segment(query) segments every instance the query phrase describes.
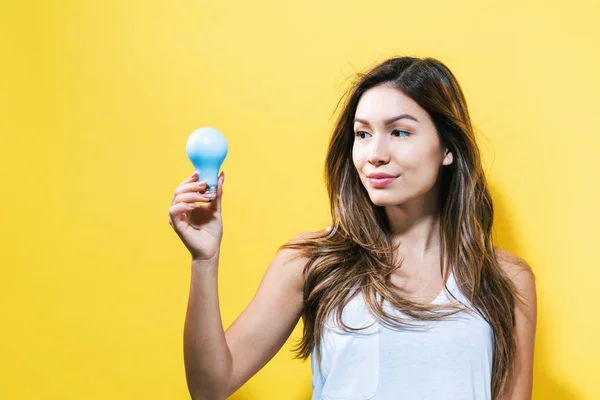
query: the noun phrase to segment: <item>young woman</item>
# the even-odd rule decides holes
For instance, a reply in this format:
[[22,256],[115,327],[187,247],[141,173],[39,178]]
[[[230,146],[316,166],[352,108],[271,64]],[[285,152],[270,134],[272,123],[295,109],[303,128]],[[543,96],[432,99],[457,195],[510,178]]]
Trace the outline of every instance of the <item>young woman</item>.
[[281,247],[263,277],[253,300],[225,333],[222,326],[217,289],[217,273],[222,232],[221,209],[224,175],[220,174],[216,198],[205,196],[206,181],[198,182],[196,173],[177,186],[169,212],[170,223],[192,255],[192,277],[184,334],[185,367],[189,389],[193,399],[224,399],[238,389],[278,352],[302,316],[304,327],[303,336],[296,349],[298,358],[312,358],[312,399],[338,400],[445,399],[531,399],[536,312],[535,277],[525,260],[495,247],[492,238],[493,209],[464,95],[453,73],[441,62],[432,58],[399,57],[387,60],[366,72],[352,86],[334,129],[326,160],[326,177],[333,224],[322,231],[302,233]]

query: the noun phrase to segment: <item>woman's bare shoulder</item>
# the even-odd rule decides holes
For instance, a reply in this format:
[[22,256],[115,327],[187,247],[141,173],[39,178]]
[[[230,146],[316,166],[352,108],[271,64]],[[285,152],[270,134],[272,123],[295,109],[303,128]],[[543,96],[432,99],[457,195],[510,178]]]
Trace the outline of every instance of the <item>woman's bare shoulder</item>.
[[502,249],[495,248],[496,256],[500,266],[515,285],[520,295],[526,298],[535,298],[536,294],[536,278],[532,268],[528,262],[519,256]]
[[531,267],[528,262],[521,257],[510,252],[506,250],[495,247],[496,258],[499,264],[509,276],[513,276],[522,272],[527,272],[533,274],[533,271]]

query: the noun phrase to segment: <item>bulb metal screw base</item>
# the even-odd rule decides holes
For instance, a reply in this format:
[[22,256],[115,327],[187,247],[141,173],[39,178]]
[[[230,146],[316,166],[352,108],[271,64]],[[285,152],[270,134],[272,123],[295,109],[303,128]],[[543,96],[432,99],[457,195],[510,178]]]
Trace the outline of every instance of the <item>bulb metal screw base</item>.
[[202,193],[205,194],[214,195],[216,198],[217,190],[217,185],[208,185],[207,183],[206,190]]

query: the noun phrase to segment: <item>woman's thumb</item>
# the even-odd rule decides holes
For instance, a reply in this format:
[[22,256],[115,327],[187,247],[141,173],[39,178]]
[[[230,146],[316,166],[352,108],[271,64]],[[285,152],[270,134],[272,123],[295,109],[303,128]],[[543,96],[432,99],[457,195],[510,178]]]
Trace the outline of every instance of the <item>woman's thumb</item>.
[[218,178],[216,193],[215,199],[210,203],[215,205],[215,209],[220,212],[222,208],[221,205],[222,196],[223,192],[224,172],[225,171],[222,171]]

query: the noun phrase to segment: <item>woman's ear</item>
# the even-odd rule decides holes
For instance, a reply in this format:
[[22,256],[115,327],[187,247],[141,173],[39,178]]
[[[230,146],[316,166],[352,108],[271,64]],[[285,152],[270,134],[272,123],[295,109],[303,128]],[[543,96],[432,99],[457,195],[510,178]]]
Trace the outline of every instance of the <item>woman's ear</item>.
[[453,153],[448,149],[446,149],[445,154],[445,156],[442,164],[445,165],[449,165],[453,163]]

